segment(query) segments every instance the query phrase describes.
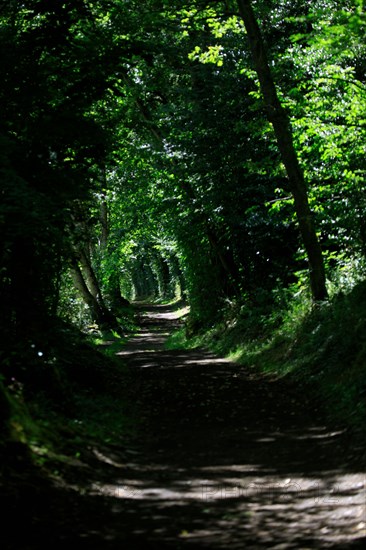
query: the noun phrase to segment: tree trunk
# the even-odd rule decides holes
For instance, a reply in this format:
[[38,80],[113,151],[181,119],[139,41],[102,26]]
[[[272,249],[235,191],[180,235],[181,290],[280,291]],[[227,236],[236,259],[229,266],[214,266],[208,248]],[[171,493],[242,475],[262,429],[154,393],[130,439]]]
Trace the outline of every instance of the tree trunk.
[[103,198],[100,205],[100,215],[101,231],[101,235],[100,244],[101,248],[105,249],[107,248],[109,233],[108,209],[107,203],[105,199]]
[[224,291],[228,297],[239,294],[239,273],[232,254],[229,252],[225,253],[219,243],[216,234],[210,226],[208,222],[206,225],[206,233],[212,249],[221,267],[221,279],[225,274],[226,283]]
[[[107,306],[99,282],[92,264],[90,251],[91,245],[91,236],[85,218],[86,218],[83,207],[79,205],[79,208],[71,218],[70,231],[76,236],[73,240],[73,256],[72,260],[74,285],[78,289],[91,312],[93,320],[99,324],[96,318],[101,318],[104,325],[114,329],[118,329],[117,311],[112,311]],[[100,215],[100,219],[102,226],[102,241],[99,247],[106,249],[108,242],[108,224],[107,205],[104,200],[104,209],[101,208]],[[91,301],[90,295],[94,299]]]
[[100,247],[105,250],[107,249],[109,234],[109,225],[108,206],[105,193],[107,188],[107,180],[106,169],[104,165],[102,173],[102,196],[100,206],[100,212],[99,219],[100,217],[101,230]]
[[326,281],[324,263],[321,248],[317,236],[312,212],[309,206],[308,196],[304,176],[295,151],[291,126],[288,115],[279,100],[273,78],[271,73],[263,40],[250,0],[237,0],[240,14],[243,20],[246,30],[254,64],[267,112],[268,119],[272,123],[281,157],[287,173],[292,194],[294,199],[295,209],[300,231],[309,262],[312,296],[314,301],[321,301],[327,299]]
[[88,307],[93,321],[102,329],[109,329],[118,327],[115,317],[108,311],[108,309],[99,304],[97,299],[90,291],[85,281],[81,270],[76,260],[72,260],[71,274],[75,288],[80,292],[82,298]]
[[91,262],[89,255],[80,247],[76,252],[82,271],[84,277],[89,290],[101,307],[106,307],[103,298],[99,284],[93,268]]
[[130,303],[127,299],[122,296],[120,287],[119,274],[115,271],[109,275],[108,281],[106,298],[108,302],[113,313],[118,316],[121,312],[121,309],[128,307]]
[[[119,316],[121,308],[127,307],[130,303],[127,299],[122,296],[120,286],[120,278],[118,272],[118,267],[117,265],[108,277],[106,299],[114,315]],[[104,254],[108,254],[108,246],[110,230],[108,204],[104,195],[100,204],[100,214],[99,216],[101,227],[100,248]],[[107,185],[106,169],[104,167],[103,172],[103,187],[102,192],[105,192]]]

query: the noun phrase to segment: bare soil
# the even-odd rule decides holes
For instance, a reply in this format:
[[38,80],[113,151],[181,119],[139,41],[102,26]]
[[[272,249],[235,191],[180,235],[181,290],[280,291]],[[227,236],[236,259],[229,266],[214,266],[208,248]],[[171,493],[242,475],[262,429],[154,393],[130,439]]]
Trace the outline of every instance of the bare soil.
[[173,308],[165,306],[148,306],[141,314],[141,330],[118,355],[128,366],[128,382],[111,378],[111,392],[129,399],[130,411],[139,421],[137,435],[131,440],[121,440],[120,444],[103,446],[86,443],[82,457],[70,462],[62,478],[56,478],[52,487],[34,480],[18,494],[19,514],[12,509],[11,517],[18,519],[18,526],[3,525],[3,547],[9,550],[61,549],[73,544],[82,549],[120,549],[125,548],[160,549],[256,549],[363,548],[366,540],[365,465],[362,460],[363,452],[351,440],[348,431],[325,422],[320,404],[285,382],[263,376],[202,350],[164,350],[164,340],[180,321]]

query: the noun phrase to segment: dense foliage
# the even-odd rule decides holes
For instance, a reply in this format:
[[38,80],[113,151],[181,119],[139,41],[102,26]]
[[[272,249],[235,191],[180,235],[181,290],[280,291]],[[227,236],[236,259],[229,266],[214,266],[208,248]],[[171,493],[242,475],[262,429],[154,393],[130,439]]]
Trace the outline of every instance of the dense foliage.
[[150,0],[146,2],[46,0],[3,1],[0,6],[1,192],[1,264],[0,283],[3,374],[7,379],[15,374],[10,367],[15,349],[32,350],[41,333],[60,317],[84,327],[95,323],[101,328],[121,329],[127,300],[184,297],[191,307],[191,332],[222,319],[230,306],[237,312],[257,309],[271,316],[283,296],[312,292],[315,301],[363,279],[366,246],[365,199],[365,32],[366,18],[362,0],[329,0],[312,4],[301,0],[275,2]]

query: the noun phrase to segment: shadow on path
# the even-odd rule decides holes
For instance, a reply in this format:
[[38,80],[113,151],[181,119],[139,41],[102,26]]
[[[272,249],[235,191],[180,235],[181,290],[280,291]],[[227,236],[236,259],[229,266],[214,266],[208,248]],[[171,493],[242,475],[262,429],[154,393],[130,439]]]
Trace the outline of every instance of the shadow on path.
[[172,549],[209,548],[255,549],[362,548],[365,542],[365,467],[352,460],[355,450],[348,447],[347,434],[324,424],[314,404],[281,382],[261,378],[237,365],[201,350],[164,350],[164,339],[178,322],[178,314],[168,307],[153,306],[141,316],[141,329],[119,356],[128,366],[131,383],[131,398],[136,415],[141,419],[138,450],[107,447],[90,448],[88,465],[78,465],[83,486],[58,488],[66,493],[62,501],[51,503],[47,524],[33,525],[27,546],[8,546],[9,549],[54,547],[61,548],[74,542],[80,548],[168,548]]

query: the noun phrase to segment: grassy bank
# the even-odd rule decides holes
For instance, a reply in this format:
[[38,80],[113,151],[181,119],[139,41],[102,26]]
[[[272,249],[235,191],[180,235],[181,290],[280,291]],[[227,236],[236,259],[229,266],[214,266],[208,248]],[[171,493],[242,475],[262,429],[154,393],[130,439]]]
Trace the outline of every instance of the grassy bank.
[[307,300],[300,296],[293,296],[285,307],[269,308],[260,307],[252,308],[247,305],[228,308],[222,322],[204,333],[188,339],[183,328],[169,339],[167,346],[172,348],[205,346],[249,368],[267,375],[284,378],[300,386],[302,390],[310,392],[322,402],[329,416],[336,421],[340,421],[358,431],[365,431],[366,419],[366,283],[359,283],[351,291],[338,293],[328,302],[314,306]]

